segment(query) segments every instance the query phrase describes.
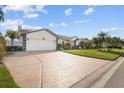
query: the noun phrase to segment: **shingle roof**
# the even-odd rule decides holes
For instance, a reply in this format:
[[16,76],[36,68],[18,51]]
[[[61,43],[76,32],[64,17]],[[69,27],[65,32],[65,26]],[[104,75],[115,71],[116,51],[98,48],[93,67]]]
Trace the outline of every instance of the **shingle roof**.
[[26,29],[22,29],[18,32],[21,32],[21,34],[25,34],[33,31],[31,30]]
[[59,35],[58,34],[59,38],[66,40],[70,40],[72,37],[67,36],[63,35]]
[[31,30],[29,31],[28,29],[26,33],[23,34],[25,34],[36,33],[34,32],[44,31],[44,30],[56,37],[58,37],[58,35],[57,35],[50,30],[48,29],[41,29],[32,31]]

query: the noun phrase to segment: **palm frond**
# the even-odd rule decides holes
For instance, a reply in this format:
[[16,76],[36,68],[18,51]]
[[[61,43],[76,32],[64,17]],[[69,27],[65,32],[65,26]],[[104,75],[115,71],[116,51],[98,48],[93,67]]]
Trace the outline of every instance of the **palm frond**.
[[1,8],[0,11],[0,15],[2,15],[3,17],[4,14]]
[[0,15],[0,22],[4,22],[4,17]]

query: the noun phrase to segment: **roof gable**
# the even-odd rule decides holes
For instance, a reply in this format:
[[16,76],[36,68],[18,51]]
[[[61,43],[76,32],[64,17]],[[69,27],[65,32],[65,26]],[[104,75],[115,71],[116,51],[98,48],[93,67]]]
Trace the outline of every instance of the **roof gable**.
[[48,29],[41,29],[37,30],[25,33],[26,34],[28,34],[37,32],[41,31],[45,31],[54,36],[58,38],[58,35],[57,35],[50,30]]

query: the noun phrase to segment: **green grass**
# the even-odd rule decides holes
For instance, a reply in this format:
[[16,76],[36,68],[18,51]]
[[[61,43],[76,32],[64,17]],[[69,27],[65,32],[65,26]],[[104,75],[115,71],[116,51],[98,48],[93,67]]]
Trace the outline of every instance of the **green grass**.
[[119,55],[118,54],[110,53],[102,52],[95,49],[88,49],[86,50],[62,50],[65,52],[78,55],[83,56],[91,57],[104,59],[109,60],[113,60],[119,57]]
[[124,49],[112,49],[112,52],[120,53],[124,53]]
[[14,81],[12,77],[6,67],[2,64],[0,64],[0,88],[17,88],[18,87]]
[[[119,49],[113,48],[113,50],[112,48],[110,52],[117,53],[124,53],[124,49]],[[102,49],[102,51],[106,51],[106,53],[108,49],[107,48],[103,48],[105,49]]]

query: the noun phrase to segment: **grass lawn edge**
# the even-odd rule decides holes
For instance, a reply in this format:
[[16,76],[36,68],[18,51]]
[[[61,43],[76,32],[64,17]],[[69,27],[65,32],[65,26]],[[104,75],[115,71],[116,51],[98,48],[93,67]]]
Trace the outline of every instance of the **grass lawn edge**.
[[71,54],[76,55],[83,57],[86,57],[99,59],[106,60],[113,61],[117,60],[120,56],[119,54],[116,58],[112,59],[103,58],[90,56],[85,55],[81,55],[73,53],[67,52],[63,50],[62,51],[62,52]]
[[[0,68],[1,70],[0,70],[0,75],[1,75],[2,79],[1,79],[0,81],[2,82],[0,82],[0,88],[21,88],[19,87],[12,76],[10,72],[8,69],[5,64],[0,64]],[[1,83],[3,86],[1,86]],[[3,76],[5,76],[5,78]],[[1,81],[1,80],[3,80],[3,81]],[[4,83],[3,81],[5,81]],[[7,83],[6,81],[8,81]],[[9,79],[9,80],[6,79]],[[8,77],[8,78],[7,78]],[[5,80],[6,80],[6,81]],[[9,84],[10,83],[10,84]]]

